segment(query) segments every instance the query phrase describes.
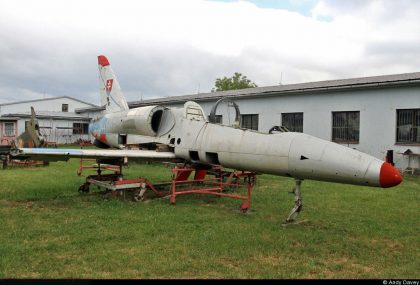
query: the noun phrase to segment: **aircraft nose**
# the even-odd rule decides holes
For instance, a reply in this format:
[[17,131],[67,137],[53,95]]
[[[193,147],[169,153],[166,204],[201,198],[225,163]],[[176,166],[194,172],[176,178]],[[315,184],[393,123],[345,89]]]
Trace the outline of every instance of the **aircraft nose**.
[[379,178],[380,184],[382,188],[387,188],[395,186],[401,183],[402,181],[402,177],[398,170],[391,164],[387,162],[384,162],[381,167],[380,172]]

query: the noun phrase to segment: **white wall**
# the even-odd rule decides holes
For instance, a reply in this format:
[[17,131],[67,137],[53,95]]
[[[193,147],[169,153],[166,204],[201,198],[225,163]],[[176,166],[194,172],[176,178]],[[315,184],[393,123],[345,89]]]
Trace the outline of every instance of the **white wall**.
[[[79,134],[73,134],[73,129],[57,129],[57,127],[73,128],[73,122],[84,123],[88,123],[87,121],[73,120],[67,120],[45,119],[37,119],[40,127],[40,131],[43,136],[45,136],[48,142],[54,142],[60,144],[67,144],[74,143],[80,139],[86,140],[90,140],[91,138],[90,134],[81,135]],[[18,135],[24,132],[25,125],[25,121],[29,121],[31,118],[22,118],[18,120]]]

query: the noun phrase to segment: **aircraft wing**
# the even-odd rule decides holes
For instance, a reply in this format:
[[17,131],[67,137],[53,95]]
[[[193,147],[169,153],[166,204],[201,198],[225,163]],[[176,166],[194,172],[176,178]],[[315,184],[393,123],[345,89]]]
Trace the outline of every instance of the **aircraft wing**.
[[43,148],[19,148],[11,151],[11,154],[14,159],[26,159],[48,161],[67,161],[71,158],[84,158],[107,159],[128,158],[129,160],[170,161],[176,161],[177,159],[174,153],[170,152],[159,152],[151,150],[132,150],[110,149],[65,149]]

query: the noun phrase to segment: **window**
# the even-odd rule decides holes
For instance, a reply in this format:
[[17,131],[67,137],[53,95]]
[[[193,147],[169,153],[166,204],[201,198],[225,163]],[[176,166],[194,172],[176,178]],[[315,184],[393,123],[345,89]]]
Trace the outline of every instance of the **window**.
[[[223,116],[221,115],[216,115],[214,116],[215,118],[215,122],[212,123],[223,124]],[[209,119],[210,121],[210,116],[208,117]]]
[[332,141],[339,143],[359,143],[360,114],[360,111],[351,111],[347,112],[332,112],[333,117],[332,130]]
[[15,136],[15,123],[13,122],[5,122],[4,125],[4,135],[7,136]]
[[88,134],[88,123],[73,123],[73,134]]
[[303,113],[301,112],[299,113],[282,113],[282,126],[286,127],[289,130],[293,132],[303,132]]
[[258,130],[258,114],[248,114],[246,115],[241,115],[241,127],[244,128],[255,130]]
[[396,142],[403,144],[420,144],[420,109],[402,109],[397,111],[397,133],[396,138],[397,136]]
[[68,112],[68,104],[62,104],[62,112]]

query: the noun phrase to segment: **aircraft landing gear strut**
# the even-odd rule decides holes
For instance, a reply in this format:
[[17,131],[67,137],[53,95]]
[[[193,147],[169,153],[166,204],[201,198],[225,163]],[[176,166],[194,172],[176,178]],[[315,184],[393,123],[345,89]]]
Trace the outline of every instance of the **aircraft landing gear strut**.
[[288,223],[295,222],[296,219],[303,206],[302,202],[301,189],[301,184],[303,180],[299,179],[297,179],[295,180],[296,184],[294,188],[293,187],[293,192],[295,195],[295,205],[294,207],[289,214],[287,219],[286,222]]

